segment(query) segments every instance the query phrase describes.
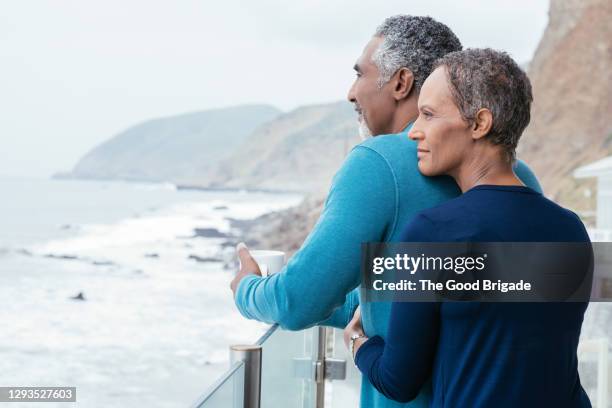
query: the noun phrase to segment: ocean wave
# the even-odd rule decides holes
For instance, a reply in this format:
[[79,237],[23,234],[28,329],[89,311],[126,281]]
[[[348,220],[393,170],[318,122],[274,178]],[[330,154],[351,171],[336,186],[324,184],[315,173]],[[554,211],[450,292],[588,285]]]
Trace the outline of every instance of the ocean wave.
[[42,255],[43,257],[48,258],[60,260],[65,260],[85,262],[92,265],[97,266],[114,266],[118,265],[115,262],[108,260],[93,259],[86,257],[81,257],[76,255],[68,254],[61,254],[50,253]]
[[27,257],[33,256],[32,252],[29,250],[25,248],[0,247],[0,257],[3,257],[12,255],[16,255],[29,256]]
[[[253,219],[265,213],[271,212],[297,204],[302,197],[296,196],[276,196],[257,194],[242,195],[222,193],[216,198],[211,197],[206,201],[181,203],[162,208],[155,208],[143,213],[108,224],[89,224],[79,225],[69,237],[52,240],[24,249],[29,254],[56,260],[85,262],[95,266],[116,267],[141,270],[157,269],[172,270],[187,265],[204,264],[193,260],[211,260],[226,259],[220,254],[226,246],[226,241],[231,240],[233,246],[239,232],[232,223],[233,220],[246,220]],[[190,245],[185,245],[187,239]]]

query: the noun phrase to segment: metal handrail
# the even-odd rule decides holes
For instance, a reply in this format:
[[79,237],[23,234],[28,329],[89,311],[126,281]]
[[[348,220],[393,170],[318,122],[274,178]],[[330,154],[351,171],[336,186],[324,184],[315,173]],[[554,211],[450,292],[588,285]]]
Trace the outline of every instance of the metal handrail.
[[243,366],[244,366],[244,362],[238,361],[233,364],[231,364],[230,368],[215,381],[207,390],[192,406],[192,408],[198,408],[203,404],[211,399],[214,395],[225,383],[228,380]]
[[265,333],[255,342],[255,345],[263,345],[266,340],[279,328],[278,324],[273,324],[273,325],[269,327]]

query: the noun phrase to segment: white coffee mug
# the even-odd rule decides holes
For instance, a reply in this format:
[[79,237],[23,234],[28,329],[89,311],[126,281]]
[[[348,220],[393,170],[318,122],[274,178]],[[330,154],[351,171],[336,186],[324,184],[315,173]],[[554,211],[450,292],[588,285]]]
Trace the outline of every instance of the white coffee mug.
[[279,272],[283,267],[285,263],[285,253],[281,251],[271,250],[251,250],[250,253],[255,260],[258,264],[262,273],[262,276],[268,276]]

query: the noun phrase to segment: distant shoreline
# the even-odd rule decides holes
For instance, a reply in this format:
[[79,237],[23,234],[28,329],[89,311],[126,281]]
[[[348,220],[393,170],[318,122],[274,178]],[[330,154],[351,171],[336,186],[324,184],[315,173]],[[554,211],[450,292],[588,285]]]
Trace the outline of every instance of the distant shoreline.
[[287,189],[246,188],[234,187],[212,186],[205,186],[175,183],[168,181],[161,181],[141,179],[117,178],[80,177],[74,176],[70,173],[62,172],[58,172],[49,177],[53,180],[71,180],[82,181],[105,182],[116,182],[137,183],[163,185],[172,185],[178,191],[197,191],[220,192],[237,192],[256,193],[279,194],[299,194],[304,195],[309,194],[309,192]]

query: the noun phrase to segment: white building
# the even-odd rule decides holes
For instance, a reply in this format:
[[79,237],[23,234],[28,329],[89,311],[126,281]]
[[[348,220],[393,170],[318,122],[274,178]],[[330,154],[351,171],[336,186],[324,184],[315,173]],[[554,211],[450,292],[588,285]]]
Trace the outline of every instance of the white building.
[[596,162],[580,167],[574,171],[574,177],[579,178],[584,178],[597,177],[596,228],[588,232],[592,235],[592,241],[612,241],[612,155]]

